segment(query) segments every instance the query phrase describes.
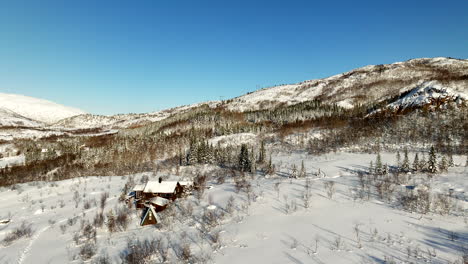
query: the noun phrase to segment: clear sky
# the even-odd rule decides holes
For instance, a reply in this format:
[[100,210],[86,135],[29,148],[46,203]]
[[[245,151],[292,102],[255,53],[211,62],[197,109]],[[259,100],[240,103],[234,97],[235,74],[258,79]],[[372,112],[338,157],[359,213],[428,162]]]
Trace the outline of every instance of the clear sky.
[[445,56],[468,59],[468,1],[430,1],[395,0],[391,1],[273,1],[238,1],[168,0],[108,1],[94,0],[64,1],[6,0],[0,2],[0,92],[13,93],[42,98],[98,114],[106,114],[153,111],[190,103],[234,97],[261,87],[325,77],[370,64],[383,64],[419,57]]

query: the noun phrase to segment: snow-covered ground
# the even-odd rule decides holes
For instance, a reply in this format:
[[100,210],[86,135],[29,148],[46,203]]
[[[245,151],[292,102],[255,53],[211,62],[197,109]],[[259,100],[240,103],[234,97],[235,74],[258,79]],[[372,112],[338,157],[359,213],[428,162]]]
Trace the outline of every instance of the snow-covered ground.
[[0,168],[3,168],[7,166],[10,166],[24,164],[25,160],[25,156],[23,155],[18,155],[20,156],[15,156],[0,158]]
[[257,135],[256,135],[252,133],[235,133],[237,134],[232,134],[228,135],[220,136],[209,139],[208,143],[211,145],[216,146],[219,144],[221,147],[234,146],[238,146],[242,144],[248,144],[252,145],[256,143],[257,141]]
[[[121,263],[119,256],[124,250],[128,240],[156,237],[160,237],[172,248],[182,240],[189,241],[192,254],[203,252],[211,255],[213,263],[382,263],[386,260],[393,260],[397,263],[423,263],[431,259],[432,263],[445,263],[460,260],[460,247],[468,241],[466,192],[468,185],[466,178],[468,171],[464,166],[465,157],[455,157],[455,164],[459,165],[429,181],[434,191],[445,193],[454,188],[453,201],[458,204],[453,214],[444,216],[433,214],[421,215],[407,212],[374,196],[367,200],[354,200],[352,193],[358,182],[355,172],[367,169],[370,161],[375,161],[375,155],[350,153],[341,153],[318,156],[311,156],[304,153],[278,153],[272,157],[277,170],[275,175],[266,177],[259,175],[251,178],[252,190],[249,196],[245,191],[236,192],[233,181],[228,176],[223,184],[210,183],[201,202],[192,197],[177,200],[182,204],[191,204],[195,211],[187,216],[179,215],[160,229],[150,226],[140,227],[138,214],[132,213],[128,230],[110,234],[106,228],[97,228],[97,255],[108,254],[112,263]],[[9,245],[0,245],[0,263],[81,263],[73,234],[81,232],[80,223],[82,219],[93,219],[98,211],[100,195],[108,191],[110,195],[104,212],[124,205],[117,200],[128,177],[115,176],[79,178],[52,183],[20,184],[13,190],[5,188],[0,189],[0,219],[11,219],[11,223],[0,225],[0,240],[24,221],[31,223],[35,233],[31,238],[22,238]],[[215,245],[199,232],[201,221],[200,214],[204,211],[223,211],[230,196],[234,198],[234,212],[226,214],[215,229],[221,232],[221,240]],[[303,160],[310,180],[311,202],[308,209],[303,206],[302,194],[305,189],[306,179],[287,179],[294,163],[299,170]],[[327,181],[335,181],[336,193],[329,199],[323,184]],[[382,162],[395,164],[395,153],[382,153]],[[169,263],[178,262],[175,251],[169,249]],[[136,183],[144,174],[155,180],[151,173],[135,175]],[[82,201],[90,201],[91,207],[84,210]],[[190,167],[183,167],[182,174],[189,171]],[[426,179],[423,175],[412,175],[416,178]],[[356,225],[359,232],[359,244],[355,230]],[[293,208],[296,203],[296,209],[287,209],[286,203]],[[76,209],[74,200],[80,200]],[[76,223],[70,220],[74,217],[78,219]],[[159,262],[156,256],[153,262]],[[410,256],[406,256],[409,248]]]

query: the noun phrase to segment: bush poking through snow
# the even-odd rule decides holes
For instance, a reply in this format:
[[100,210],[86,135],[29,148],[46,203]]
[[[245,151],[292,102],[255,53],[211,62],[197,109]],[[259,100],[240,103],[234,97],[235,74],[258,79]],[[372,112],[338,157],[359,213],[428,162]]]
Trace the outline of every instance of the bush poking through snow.
[[22,224],[18,227],[8,234],[7,234],[3,240],[3,244],[5,245],[9,245],[15,241],[23,237],[30,237],[32,236],[34,232],[30,223],[22,222]]
[[95,255],[97,251],[97,247],[94,241],[87,241],[84,245],[80,247],[79,253],[83,261],[89,260],[91,258]]
[[333,181],[326,181],[325,183],[324,181],[324,186],[327,193],[328,198],[331,199],[332,199],[334,194],[335,194],[336,189],[335,186],[335,182]]
[[109,196],[109,193],[107,192],[105,192],[101,194],[100,199],[100,205],[101,211],[103,211],[107,200]]
[[[146,239],[142,241],[138,240],[134,241],[127,241],[127,246],[120,254],[120,258],[123,264],[140,264],[153,263],[155,255],[160,252],[159,249],[161,241],[156,239]],[[163,259],[162,258],[163,262],[167,259]]]

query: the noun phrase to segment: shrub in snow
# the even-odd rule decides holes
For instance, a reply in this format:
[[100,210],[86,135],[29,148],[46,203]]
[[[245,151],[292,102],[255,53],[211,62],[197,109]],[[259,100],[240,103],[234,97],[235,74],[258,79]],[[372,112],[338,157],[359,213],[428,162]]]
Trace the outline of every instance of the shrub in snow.
[[325,183],[324,181],[324,186],[327,193],[328,198],[332,199],[334,194],[336,190],[335,186],[335,182],[333,181],[326,181]]
[[23,223],[18,227],[6,235],[4,239],[3,238],[3,242],[5,245],[9,245],[13,242],[23,237],[30,237],[32,236],[34,232],[31,224],[25,222],[21,222]]
[[[151,263],[153,259],[160,251],[161,241],[153,238],[154,239],[146,239],[142,241],[138,240],[134,241],[128,240],[127,245],[125,249],[121,251],[120,256],[122,263],[127,264],[142,264]],[[167,253],[166,255],[166,259],[162,259],[163,261],[167,260]]]
[[105,192],[101,194],[100,199],[100,205],[101,211],[103,211],[107,200],[109,196],[109,192]]
[[82,259],[83,260],[85,261],[91,258],[96,254],[97,248],[96,244],[93,242],[89,241],[84,244],[84,245],[80,247],[79,253]]

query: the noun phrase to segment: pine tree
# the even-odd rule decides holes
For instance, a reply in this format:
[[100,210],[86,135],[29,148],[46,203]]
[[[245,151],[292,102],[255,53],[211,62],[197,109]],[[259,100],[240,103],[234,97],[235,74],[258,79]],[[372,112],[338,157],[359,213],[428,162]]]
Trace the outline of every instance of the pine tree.
[[419,163],[419,170],[422,171],[426,170],[427,166],[426,157],[425,159],[425,155],[423,152],[421,159]]
[[247,172],[251,170],[251,162],[249,159],[249,152],[246,144],[242,144],[241,146],[241,150],[239,155],[238,162],[239,169],[242,171]]
[[439,164],[439,170],[442,172],[444,172],[448,170],[448,162],[446,157],[444,156],[446,155],[442,156],[441,160]]
[[400,153],[398,150],[396,156],[397,166],[398,170],[400,170],[401,164],[401,158]]
[[249,158],[251,162],[251,166],[250,171],[251,173],[255,173],[257,168],[256,169],[257,165],[256,162],[255,155],[253,147],[252,148],[250,154],[250,158]]
[[401,165],[403,171],[405,172],[409,172],[410,170],[410,166],[409,162],[408,151],[406,147],[404,150],[404,157],[403,161],[402,166]]
[[301,178],[305,178],[307,174],[304,164],[304,162],[302,159],[300,174],[299,172],[299,177]]
[[437,172],[437,159],[434,146],[432,146],[430,150],[428,164],[428,169],[430,173],[434,173]]
[[418,153],[416,153],[414,158],[413,165],[413,167],[412,165],[414,171],[416,171],[416,172],[420,170],[420,165],[419,160]]
[[453,167],[455,166],[453,158],[452,152],[451,150],[448,154],[448,165],[449,167]]
[[375,169],[375,174],[380,175],[384,174],[383,173],[383,167],[381,159],[380,153],[377,153]]
[[259,152],[258,163],[261,164],[265,161],[265,145],[263,140],[262,139]]
[[290,177],[293,178],[297,178],[297,168],[295,164],[293,164],[291,169],[291,173]]
[[371,159],[369,167],[369,174],[374,174],[375,171],[374,170],[373,162]]
[[382,171],[382,175],[387,175],[389,171],[388,166],[386,163],[385,165],[383,165]]

